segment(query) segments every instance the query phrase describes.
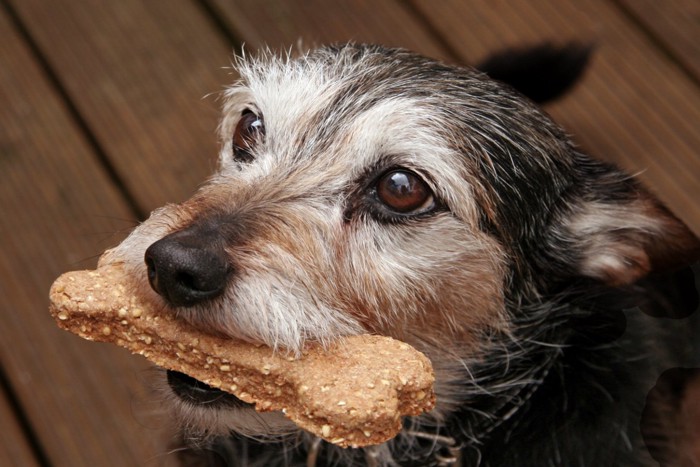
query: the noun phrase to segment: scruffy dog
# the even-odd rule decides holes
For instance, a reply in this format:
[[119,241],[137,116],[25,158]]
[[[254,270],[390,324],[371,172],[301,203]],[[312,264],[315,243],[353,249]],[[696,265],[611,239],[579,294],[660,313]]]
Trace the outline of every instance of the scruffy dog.
[[[168,372],[169,391],[186,438],[225,465],[293,465],[638,466],[652,463],[643,439],[662,445],[664,429],[639,430],[645,397],[665,368],[693,364],[694,323],[654,318],[634,307],[645,277],[653,270],[664,270],[696,255],[699,244],[691,232],[629,176],[578,151],[560,128],[527,98],[476,70],[442,64],[409,52],[375,46],[347,45],[322,48],[296,59],[269,54],[237,61],[241,81],[226,92],[219,171],[188,201],[159,209],[106,258],[125,263],[143,290],[184,319],[208,331],[271,346],[281,352],[297,352],[309,340],[327,342],[356,333],[386,334],[411,344],[429,356],[436,370],[437,407],[429,414],[406,420],[403,432],[392,442],[368,449],[340,449],[300,432],[279,413],[255,413],[250,406],[181,374]],[[665,426],[653,417],[647,426]]]

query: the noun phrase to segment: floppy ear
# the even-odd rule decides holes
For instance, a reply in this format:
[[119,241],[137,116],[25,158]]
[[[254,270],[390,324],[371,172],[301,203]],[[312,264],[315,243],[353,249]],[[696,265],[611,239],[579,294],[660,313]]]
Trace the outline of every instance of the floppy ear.
[[620,286],[632,284],[653,271],[667,271],[688,265],[700,258],[700,241],[685,225],[657,200],[639,186],[635,186],[634,195],[620,199],[604,199],[586,200],[577,205],[570,213],[564,229],[569,237],[565,243],[573,247],[576,251],[578,273],[586,277],[596,279],[612,286]]
[[491,55],[476,66],[478,70],[484,72],[493,79],[506,83],[535,102],[541,104],[554,100],[566,93],[581,77],[587,67],[593,48],[590,44],[572,42],[567,44],[558,46],[546,43],[524,48],[507,49]]

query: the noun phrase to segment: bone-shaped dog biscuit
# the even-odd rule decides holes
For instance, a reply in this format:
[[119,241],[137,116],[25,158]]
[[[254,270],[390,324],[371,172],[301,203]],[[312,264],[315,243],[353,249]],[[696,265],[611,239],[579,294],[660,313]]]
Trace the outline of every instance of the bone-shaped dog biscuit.
[[430,360],[407,344],[387,337],[363,335],[344,338],[327,348],[314,344],[307,345],[300,358],[292,358],[269,348],[205,334],[163,310],[130,293],[128,278],[119,265],[110,265],[91,271],[68,272],[56,280],[50,291],[51,311],[60,327],[89,340],[111,342],[143,356],[159,366],[187,374],[209,385],[231,393],[246,402],[253,403],[258,411],[282,411],[297,425],[330,442],[345,447],[379,444],[393,438],[402,428],[401,416],[418,415],[433,408],[435,400],[433,389],[434,376]]

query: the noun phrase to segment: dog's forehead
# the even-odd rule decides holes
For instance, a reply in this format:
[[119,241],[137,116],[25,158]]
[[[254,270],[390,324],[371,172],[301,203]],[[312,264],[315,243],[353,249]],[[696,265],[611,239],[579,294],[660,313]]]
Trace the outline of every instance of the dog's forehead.
[[348,86],[353,88],[353,83],[324,82],[317,76],[302,74],[294,76],[273,74],[273,80],[254,82],[236,97],[239,108],[242,102],[255,107],[264,118],[266,130],[264,148],[258,160],[242,170],[240,176],[256,184],[268,180],[277,180],[289,193],[296,191],[301,200],[309,190],[319,195],[342,195],[361,189],[370,179],[391,168],[402,167],[414,171],[427,178],[442,200],[459,199],[454,208],[464,219],[476,217],[475,208],[469,201],[474,198],[466,160],[446,143],[445,135],[439,131],[441,117],[418,97],[409,95],[346,94]]
[[529,187],[531,177],[544,180],[537,188],[546,197],[553,177],[567,175],[570,146],[557,127],[528,101],[505,87],[470,69],[446,65],[403,50],[348,46],[322,49],[297,59],[268,55],[261,58],[241,60],[238,67],[241,77],[239,85],[229,90],[222,128],[223,142],[222,165],[225,169],[231,158],[230,140],[236,123],[246,108],[254,110],[265,122],[265,139],[258,149],[255,162],[241,171],[241,176],[250,180],[307,174],[307,181],[296,177],[297,187],[323,186],[326,193],[337,192],[360,180],[363,173],[394,167],[405,167],[427,177],[437,195],[451,208],[466,207],[462,218],[475,218],[475,202],[496,216],[494,206],[502,200],[511,198],[520,186]]
[[[386,73],[379,73],[380,63],[369,66],[367,57],[348,60],[339,55],[334,59],[320,60],[314,56],[307,56],[295,60],[270,57],[260,61],[244,62],[238,67],[242,78],[241,85],[229,93],[230,102],[239,104],[226,106],[235,113],[243,106],[252,106],[263,115],[267,130],[276,130],[278,136],[292,136],[296,133],[304,133],[307,138],[313,136],[325,138],[324,142],[330,144],[335,133],[347,128],[366,110],[386,101],[397,101],[395,80],[387,78]],[[405,109],[407,101],[401,107]],[[291,134],[284,135],[285,130]]]
[[410,68],[413,55],[409,54],[392,64],[380,61],[381,54],[366,54],[350,58],[328,52],[321,57],[306,57],[295,60],[273,57],[239,63],[242,81],[228,92],[222,129],[225,151],[236,121],[244,109],[252,108],[263,117],[266,129],[264,152],[258,165],[247,169],[249,177],[259,177],[266,172],[282,169],[287,173],[292,166],[303,167],[306,173],[329,188],[335,183],[337,188],[357,180],[369,171],[401,165],[438,180],[449,196],[469,199],[469,187],[463,185],[468,176],[464,160],[446,143],[450,136],[445,130],[443,109],[425,97],[427,90],[416,81],[407,78],[419,72]]

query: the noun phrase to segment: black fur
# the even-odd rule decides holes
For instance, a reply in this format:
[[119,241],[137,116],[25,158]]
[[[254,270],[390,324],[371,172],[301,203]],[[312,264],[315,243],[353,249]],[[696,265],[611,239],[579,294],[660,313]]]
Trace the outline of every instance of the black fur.
[[[674,367],[699,365],[697,349],[692,345],[698,329],[697,303],[693,273],[686,270],[680,283],[657,277],[664,287],[655,287],[653,280],[617,288],[605,286],[598,278],[581,276],[578,267],[583,253],[566,233],[565,222],[583,203],[592,200],[612,205],[625,205],[640,197],[641,186],[613,167],[579,154],[561,131],[547,120],[529,121],[530,103],[522,103],[508,88],[485,81],[467,93],[472,97],[482,92],[502,106],[490,113],[485,109],[484,128],[469,141],[490,157],[475,156],[468,147],[456,149],[475,158],[480,177],[487,191],[483,196],[498,201],[491,212],[483,211],[481,225],[508,249],[511,271],[504,286],[513,325],[511,339],[493,336],[494,348],[488,360],[470,369],[475,382],[489,390],[475,395],[440,428],[439,439],[414,438],[421,448],[392,454],[400,466],[438,466],[441,459],[454,455],[457,446],[464,466],[634,466],[649,461],[640,427],[646,396],[663,370]],[[548,46],[498,56],[481,64],[481,69],[540,103],[555,98],[571,86],[584,69],[591,48],[572,44],[560,50]],[[306,465],[308,454],[302,439],[292,441],[260,443],[233,436],[210,445],[209,465]],[[406,60],[406,67],[387,71],[406,81],[428,80],[435,76],[453,85],[461,79],[471,79],[472,70],[463,75],[433,61],[377,48],[383,59]],[[366,455],[362,450],[346,451],[341,459],[339,448],[322,444],[316,465],[366,465]],[[443,110],[452,124],[469,130],[481,109],[464,108],[457,104]],[[344,118],[335,108],[350,109],[343,102],[352,100],[356,89],[350,87],[319,118]],[[524,148],[559,155],[543,162],[536,154],[522,154],[515,164],[511,154],[521,154]],[[648,315],[679,307],[686,309],[665,314],[689,317],[685,320],[659,319]],[[434,90],[417,85],[409,90],[397,87],[396,92],[425,92],[428,99]],[[505,127],[510,133],[507,140],[496,132]],[[493,134],[488,134],[490,121],[498,121]],[[449,88],[459,103],[460,91]],[[358,58],[369,50],[357,47]],[[644,426],[658,422],[647,416]],[[552,80],[542,80],[542,72],[549,73]],[[372,94],[364,103],[372,106]]]
[[[510,466],[529,467],[556,466],[638,466],[652,457],[662,461],[662,466],[673,466],[674,455],[665,439],[669,414],[657,407],[677,406],[685,382],[699,375],[697,370],[679,368],[700,366],[700,357],[691,344],[700,329],[697,284],[685,281],[674,287],[664,284],[664,292],[655,292],[651,301],[629,291],[613,294],[658,310],[665,307],[692,318],[660,320],[649,316],[638,307],[620,310],[621,302],[611,301],[611,294],[604,299],[582,300],[579,306],[563,303],[554,309],[521,313],[517,339],[532,339],[563,344],[562,348],[523,355],[506,369],[499,365],[485,371],[479,378],[498,379],[506,372],[515,380],[526,374],[531,384],[514,391],[510,388],[502,394],[473,400],[464,410],[455,413],[440,432],[461,447],[461,464],[454,465],[494,467]],[[230,466],[306,466],[308,453],[300,439],[292,449],[293,441],[258,443],[241,437],[233,436],[219,441],[201,451],[184,450],[179,453],[185,465]],[[394,453],[399,466],[440,466],[438,459],[450,457],[449,447],[418,439],[424,446],[425,458],[402,458],[401,453]],[[356,451],[353,462],[338,456],[338,449],[324,443],[321,447],[316,466],[367,465],[364,453]],[[650,404],[645,401],[661,373],[673,368],[657,385]],[[695,266],[694,277],[700,281],[700,267]],[[646,442],[651,454],[639,450]],[[657,355],[643,355],[650,347]],[[684,274],[693,276],[693,270],[686,268]]]

